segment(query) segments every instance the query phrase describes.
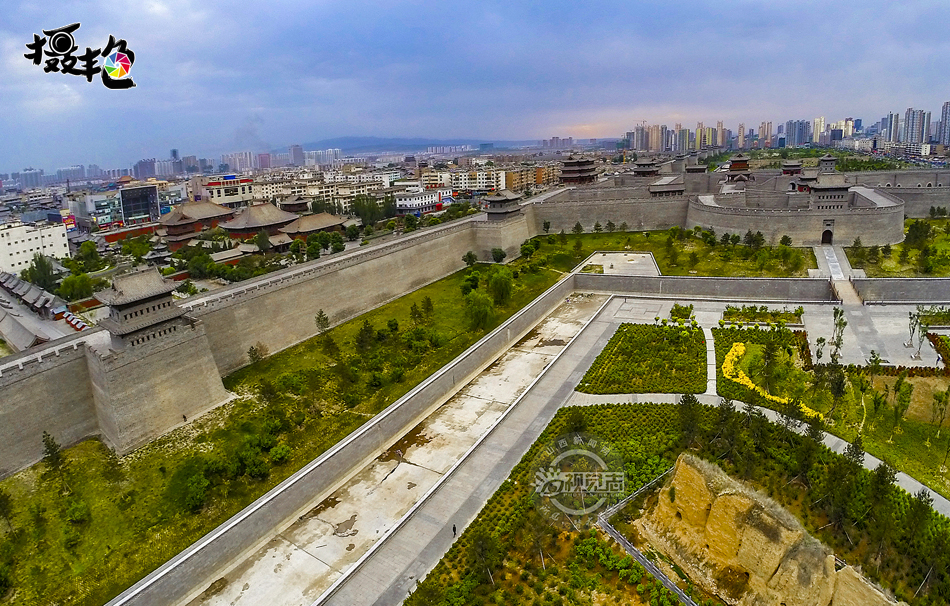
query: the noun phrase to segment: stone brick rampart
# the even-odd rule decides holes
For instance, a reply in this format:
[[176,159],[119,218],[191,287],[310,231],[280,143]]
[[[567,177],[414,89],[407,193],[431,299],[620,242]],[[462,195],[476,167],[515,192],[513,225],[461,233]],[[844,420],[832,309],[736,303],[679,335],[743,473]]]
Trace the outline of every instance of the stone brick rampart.
[[550,233],[557,233],[563,229],[566,233],[570,233],[576,222],[580,222],[586,232],[591,232],[598,221],[603,227],[609,220],[619,227],[625,221],[629,231],[667,229],[671,227],[685,225],[687,216],[687,200],[685,196],[664,198],[592,200],[554,202],[547,200],[540,204],[532,205],[529,216],[532,220],[532,234],[544,233],[542,228],[544,221],[551,221]]
[[332,325],[337,325],[464,267],[462,257],[468,250],[478,250],[473,218],[464,220],[397,241],[290,268],[238,284],[211,294],[184,301],[182,306],[204,322],[214,358],[220,374],[225,375],[247,364],[247,350],[258,342],[264,343],[272,353],[316,334],[314,317],[321,308],[329,316]]
[[239,555],[253,549],[276,529],[297,518],[317,501],[327,496],[367,462],[377,456],[423,419],[530,330],[573,291],[573,276],[567,276],[503,324],[331,449],[316,459],[225,523],[109,603],[113,606],[179,603],[193,592],[194,588],[205,586],[220,576]]
[[577,290],[611,293],[624,293],[671,297],[717,299],[735,299],[759,301],[786,300],[798,302],[832,302],[837,301],[828,280],[819,278],[791,278],[787,279],[667,276],[636,276],[578,273],[575,277],[575,286]]
[[835,221],[832,231],[835,244],[848,245],[860,236],[865,245],[879,245],[900,243],[903,239],[903,208],[899,206],[830,210],[745,208],[707,205],[695,198],[690,198],[686,227],[691,228],[698,225],[706,229],[713,228],[717,234],[728,233],[744,234],[748,230],[762,232],[768,242],[777,243],[783,235],[790,235],[794,246],[813,246],[821,244],[826,220]]
[[887,303],[906,304],[947,304],[950,300],[950,279],[944,278],[853,278],[851,282],[865,304]]
[[86,361],[86,341],[92,330],[51,344],[0,360],[0,458],[0,478],[11,474],[40,460],[43,455],[42,433],[47,430],[61,445],[68,446],[98,433],[91,384]]
[[100,433],[107,444],[124,454],[164,434],[172,428],[213,408],[228,398],[214,362],[202,322],[186,317],[177,330],[154,341],[103,355],[93,348],[88,349],[88,365]]

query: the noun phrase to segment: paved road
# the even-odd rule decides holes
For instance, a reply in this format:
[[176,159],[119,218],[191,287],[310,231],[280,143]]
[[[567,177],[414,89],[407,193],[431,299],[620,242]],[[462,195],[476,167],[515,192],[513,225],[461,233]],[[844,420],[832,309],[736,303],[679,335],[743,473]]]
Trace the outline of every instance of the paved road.
[[[679,396],[672,394],[619,394],[596,396],[574,392],[574,387],[621,322],[634,320],[631,314],[641,315],[651,323],[657,305],[672,305],[670,301],[635,300],[645,309],[632,309],[624,297],[614,297],[600,312],[483,438],[408,516],[403,523],[368,556],[360,567],[347,573],[333,595],[325,595],[314,604],[367,605],[398,605],[443,556],[454,540],[450,529],[454,523],[460,531],[470,523],[544,429],[562,405],[628,402],[678,402]],[[924,486],[905,474],[899,472],[896,483],[912,495]],[[706,392],[697,396],[703,404],[718,405],[721,399],[715,395],[715,374]],[[932,491],[934,510],[950,517],[950,501]],[[848,443],[827,433],[822,440],[834,452],[843,452]],[[780,414],[768,409],[759,409],[771,422],[781,422]],[[867,454],[864,464],[867,469],[874,469],[881,461]],[[706,336],[710,355],[714,355],[712,336],[710,332]]]

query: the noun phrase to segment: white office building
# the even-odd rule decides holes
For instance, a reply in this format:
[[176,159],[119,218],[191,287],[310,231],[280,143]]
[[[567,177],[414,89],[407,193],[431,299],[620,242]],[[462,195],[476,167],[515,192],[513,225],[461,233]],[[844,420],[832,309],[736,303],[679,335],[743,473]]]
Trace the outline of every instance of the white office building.
[[0,225],[0,270],[19,275],[21,271],[29,267],[34,255],[38,253],[55,258],[64,258],[69,256],[69,251],[65,224],[40,222],[33,224],[16,221]]

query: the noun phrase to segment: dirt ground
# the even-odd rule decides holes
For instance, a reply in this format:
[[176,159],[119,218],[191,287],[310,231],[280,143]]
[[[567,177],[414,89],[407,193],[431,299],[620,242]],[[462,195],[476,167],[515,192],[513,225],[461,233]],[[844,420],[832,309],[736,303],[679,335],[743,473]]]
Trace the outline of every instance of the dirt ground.
[[[906,415],[907,418],[927,423],[931,423],[933,392],[947,390],[950,385],[950,377],[910,377],[905,380],[914,386],[912,394],[910,407]],[[876,377],[874,381],[874,388],[879,391],[883,391],[884,385],[888,385],[890,389],[890,399],[888,405],[893,403],[893,387],[898,377]],[[870,398],[866,396],[866,403],[870,406]],[[945,426],[950,419],[948,413],[948,419],[944,421]]]

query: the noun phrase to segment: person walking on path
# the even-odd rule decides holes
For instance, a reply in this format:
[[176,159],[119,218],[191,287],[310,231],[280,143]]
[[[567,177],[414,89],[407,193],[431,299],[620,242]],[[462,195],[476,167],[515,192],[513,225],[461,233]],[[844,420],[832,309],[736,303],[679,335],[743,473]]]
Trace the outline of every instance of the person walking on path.
[[456,526],[454,523],[452,527],[453,534],[453,538],[457,536],[457,531]]

